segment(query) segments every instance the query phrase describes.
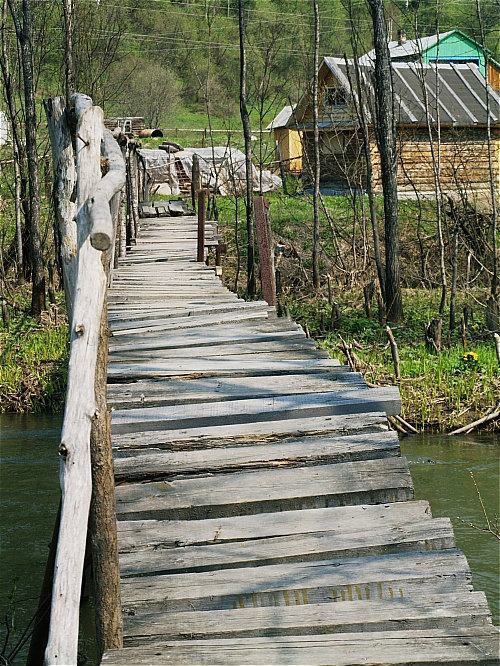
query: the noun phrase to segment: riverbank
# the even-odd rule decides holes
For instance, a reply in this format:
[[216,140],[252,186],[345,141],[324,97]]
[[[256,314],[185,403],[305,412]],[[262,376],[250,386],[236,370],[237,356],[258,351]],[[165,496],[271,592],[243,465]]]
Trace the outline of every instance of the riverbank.
[[[385,327],[374,318],[369,319],[354,294],[345,293],[344,302],[336,304],[335,332],[331,330],[333,308],[327,298],[285,297],[279,302],[282,313],[288,312],[316,341],[317,345],[328,350],[331,356],[352,364],[372,385],[399,384],[402,398],[402,417],[418,431],[447,432],[466,425],[487,414],[496,404],[500,395],[500,373],[493,340],[479,320],[470,322],[467,331],[465,349],[459,331],[444,334],[444,348],[439,352],[428,351],[423,339],[423,331],[429,314],[434,311],[434,303],[427,301],[429,292],[421,294],[414,290],[404,290],[407,317],[404,325],[392,326],[400,357],[400,381],[396,380],[393,361]],[[0,328],[0,383],[1,411],[23,413],[57,412],[63,409],[68,357],[68,330],[64,310],[53,305],[38,324],[23,311],[10,310],[10,323]],[[482,431],[500,431],[500,418],[484,424]]]
[[0,328],[0,413],[55,413],[63,410],[65,397],[68,357],[68,326],[64,310],[57,305],[51,306],[48,311],[44,312],[40,321],[36,321],[23,309],[22,298],[16,298],[17,308],[8,307],[8,323],[3,322]]

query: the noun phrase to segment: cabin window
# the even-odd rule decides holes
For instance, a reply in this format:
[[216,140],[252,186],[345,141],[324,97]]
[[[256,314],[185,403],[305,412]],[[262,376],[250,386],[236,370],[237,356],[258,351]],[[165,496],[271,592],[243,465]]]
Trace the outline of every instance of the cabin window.
[[325,89],[325,106],[332,107],[347,106],[347,96],[346,92],[343,88],[339,87],[329,87]]
[[131,133],[132,129],[131,122],[130,120],[126,120],[124,124],[124,132],[127,133]]

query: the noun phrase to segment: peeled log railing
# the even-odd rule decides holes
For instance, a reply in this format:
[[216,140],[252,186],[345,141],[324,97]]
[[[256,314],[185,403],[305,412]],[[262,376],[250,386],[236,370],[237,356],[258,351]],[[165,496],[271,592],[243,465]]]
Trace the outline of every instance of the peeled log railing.
[[122,642],[118,563],[109,417],[106,406],[107,329],[106,295],[110,269],[114,266],[116,250],[123,252],[124,244],[117,238],[124,226],[118,219],[125,211],[120,201],[126,180],[124,156],[116,140],[103,124],[103,111],[84,95],[76,94],[72,97],[73,109],[66,109],[62,97],[45,101],[53,152],[55,210],[70,325],[70,354],[66,402],[59,453],[60,457],[61,509],[52,591],[49,632],[45,655],[45,664],[76,665],[77,661],[80,598],[88,529],[92,546],[93,573],[96,580],[96,607],[99,646],[101,650],[111,647],[120,647]]

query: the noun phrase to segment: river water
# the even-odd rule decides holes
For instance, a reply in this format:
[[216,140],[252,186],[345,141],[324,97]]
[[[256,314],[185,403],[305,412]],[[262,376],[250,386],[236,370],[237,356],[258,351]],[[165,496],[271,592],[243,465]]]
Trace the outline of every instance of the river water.
[[[0,415],[0,549],[1,556],[0,579],[0,654],[11,655],[11,663],[24,663],[28,646],[20,647],[17,654],[12,654],[37,606],[38,597],[59,499],[57,450],[59,441],[61,416],[19,415]],[[458,546],[465,552],[474,575],[475,588],[486,591],[495,622],[499,624],[499,541],[492,535],[477,531],[456,518],[482,527],[485,521],[480,501],[470,475],[472,471],[491,521],[499,514],[499,470],[500,436],[450,438],[435,436],[405,437],[401,443],[403,454],[408,457],[417,498],[430,500],[433,515],[452,517]],[[83,634],[79,649],[89,665],[95,661],[89,607],[86,603],[82,612]],[[10,627],[9,633],[5,620],[7,616]]]

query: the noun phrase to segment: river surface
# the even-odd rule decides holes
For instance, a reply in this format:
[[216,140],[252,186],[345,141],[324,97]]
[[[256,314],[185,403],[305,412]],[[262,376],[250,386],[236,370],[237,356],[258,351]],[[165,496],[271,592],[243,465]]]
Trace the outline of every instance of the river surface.
[[[0,590],[0,656],[6,640],[6,615],[11,626],[6,655],[11,654],[35,611],[59,500],[57,451],[60,433],[61,416],[0,415]],[[492,535],[477,531],[456,518],[483,527],[485,520],[479,499],[470,475],[472,470],[490,520],[494,520],[499,511],[499,472],[500,436],[450,438],[435,436],[405,437],[401,443],[403,454],[408,457],[417,498],[430,500],[433,516],[449,516],[453,522],[458,546],[465,552],[474,575],[475,588],[486,591],[495,622],[499,623],[499,541]],[[95,662],[89,606],[85,604],[82,615],[83,632],[80,648],[89,665]],[[16,664],[24,663],[27,651],[27,643],[10,661]]]

